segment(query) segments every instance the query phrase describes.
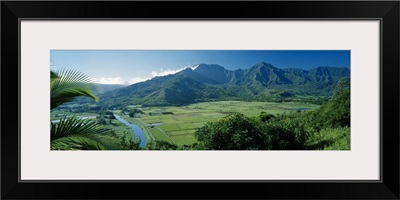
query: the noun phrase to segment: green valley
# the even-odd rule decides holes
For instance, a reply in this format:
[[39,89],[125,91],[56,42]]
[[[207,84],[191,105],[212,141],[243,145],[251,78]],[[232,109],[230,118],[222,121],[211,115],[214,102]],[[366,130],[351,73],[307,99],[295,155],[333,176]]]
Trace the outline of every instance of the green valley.
[[[54,82],[55,91],[73,86],[73,90],[68,89],[58,95],[51,113],[51,122],[54,138],[52,149],[141,150],[350,150],[350,68],[323,67],[307,70],[289,68],[285,69],[277,68],[267,63],[261,62],[247,69],[228,70],[218,65],[201,64],[193,68],[187,68],[176,73],[164,76],[158,76],[148,80],[126,86],[119,85],[83,84]],[[64,96],[69,97],[66,102]]]
[[[310,110],[320,107],[316,105],[306,103],[284,102],[286,103],[263,102],[226,101],[218,101],[214,102],[206,102],[191,104],[184,106],[170,106],[152,107],[132,106],[128,106],[128,108],[139,108],[146,113],[139,118],[137,118],[147,124],[148,127],[154,127],[149,130],[156,132],[155,134],[156,140],[162,140],[173,143],[174,141],[179,145],[191,145],[197,141],[193,134],[197,129],[203,126],[206,122],[215,121],[223,117],[236,112],[242,113],[248,116],[257,116],[260,112],[264,111],[269,113],[276,114],[287,112],[293,112],[299,110]],[[163,130],[170,138],[167,137],[163,134],[159,134],[160,130],[159,129]]]

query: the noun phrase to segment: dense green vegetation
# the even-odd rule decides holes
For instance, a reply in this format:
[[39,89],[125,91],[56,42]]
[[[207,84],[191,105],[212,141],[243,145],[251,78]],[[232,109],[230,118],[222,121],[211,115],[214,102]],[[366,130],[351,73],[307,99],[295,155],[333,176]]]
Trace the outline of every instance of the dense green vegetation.
[[215,122],[209,122],[195,132],[195,136],[199,140],[201,148],[217,150],[232,149],[239,150],[252,150],[256,149],[271,150],[283,150],[287,149],[292,150],[319,149],[324,150],[350,150],[350,92],[349,88],[350,84],[349,79],[342,79],[339,83],[334,95],[332,99],[318,109],[311,111],[280,114],[274,116],[267,113],[262,113],[256,117],[249,117],[239,113],[234,113]]
[[[97,116],[97,120],[87,119],[81,118],[84,116],[89,117],[94,115],[86,113],[80,116],[73,115],[69,115],[68,112],[60,112],[57,108],[80,97],[88,97],[94,100],[98,100],[97,96],[93,94],[90,88],[90,78],[83,74],[73,70],[50,71],[51,81],[51,113],[52,120],[50,126],[51,150],[96,150],[119,149],[138,149],[138,142],[126,137],[128,133],[121,135],[104,125],[108,125],[112,126],[111,120],[114,116],[105,117],[104,115]],[[120,145],[117,145],[113,142],[111,142],[117,138]],[[109,118],[108,124],[104,118]],[[106,112],[105,114],[111,114]]]
[[[274,102],[256,102],[234,101],[217,101],[213,102],[206,102],[191,104],[184,106],[166,106],[142,107],[138,105],[127,106],[132,109],[141,109],[145,114],[141,115],[139,119],[148,125],[149,129],[157,139],[174,143],[174,142],[180,146],[191,145],[198,142],[193,133],[199,128],[208,122],[217,120],[232,113],[237,112],[244,114],[247,116],[257,116],[261,111],[269,112],[273,114],[296,111],[299,109],[310,110],[318,108],[319,106],[307,103],[291,102],[276,103]],[[160,129],[164,131],[168,136],[161,132]]]
[[[265,63],[260,63],[247,70],[229,71],[217,65],[201,65],[194,70],[187,69],[175,74],[156,78],[126,87],[115,86],[105,87],[106,92],[100,95],[100,101],[96,103],[98,90],[92,93],[93,86],[88,85],[87,77],[75,72],[64,73],[71,78],[62,78],[66,84],[54,82],[62,76],[52,71],[51,148],[61,150],[106,150],[265,150],[350,150],[350,83],[348,68],[320,67],[312,70],[288,69],[279,69]],[[136,140],[135,133],[127,126],[116,119],[114,114],[119,115],[129,123],[138,125],[143,131],[147,141],[146,147],[139,147],[140,141]],[[104,87],[96,86],[97,90]]]
[[[350,149],[350,105],[350,94],[348,90],[335,94],[331,100],[321,106],[306,103],[286,102],[281,103],[267,102],[223,101],[197,103],[183,106],[143,107],[139,105],[127,106],[124,115],[121,109],[113,111],[131,123],[139,125],[147,135],[153,135],[148,137],[148,143],[144,149],[151,150],[180,150],[191,149],[195,150],[210,149],[306,149],[328,149],[341,150]],[[132,141],[132,139],[120,139],[124,137],[132,137],[132,131],[116,119],[108,119],[109,112],[103,112],[97,117],[98,121],[101,116],[105,117],[103,124],[108,125],[119,131],[119,137],[107,137],[108,149],[126,149],[122,144],[121,140]],[[229,145],[229,147],[223,146],[213,148],[207,145],[206,139],[211,136],[206,134],[217,128],[226,131],[221,133],[227,141],[222,142]],[[129,114],[133,113],[140,113],[140,117]],[[263,145],[257,143],[261,141],[268,142]],[[229,140],[236,141],[236,144],[230,144]],[[80,115],[89,115],[86,113],[76,113]],[[241,131],[250,135],[242,135]],[[233,134],[235,139],[228,137]],[[252,142],[257,145],[251,147]],[[228,130],[235,130],[238,132],[232,132]],[[246,144],[240,143],[247,140]],[[252,137],[253,133],[258,137]],[[255,126],[255,130],[250,129]]]
[[[106,148],[102,143],[95,139],[90,137],[90,135],[109,132],[105,129],[102,129],[99,124],[93,121],[80,119],[74,116],[68,118],[64,116],[57,122],[51,121],[50,131],[51,145],[52,150],[88,149],[105,150]],[[50,76],[51,80],[50,85],[51,95],[51,110],[53,110],[57,107],[63,104],[71,101],[81,96],[92,98],[97,101],[97,98],[88,87],[88,83],[90,83],[89,77],[85,76],[85,75],[73,70],[62,70],[58,71],[50,71]]]

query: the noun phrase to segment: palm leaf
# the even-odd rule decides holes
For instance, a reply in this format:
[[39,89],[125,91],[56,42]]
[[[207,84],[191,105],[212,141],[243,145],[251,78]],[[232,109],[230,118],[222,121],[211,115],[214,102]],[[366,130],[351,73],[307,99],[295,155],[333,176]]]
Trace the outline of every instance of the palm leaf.
[[51,149],[54,150],[107,150],[107,148],[101,143],[100,142],[88,137],[84,135],[71,135],[71,136],[60,138],[55,140],[51,142]]
[[56,93],[52,93],[51,100],[51,109],[53,109],[64,103],[69,102],[75,99],[80,96],[83,96],[90,97],[96,101],[97,101],[97,97],[90,91],[90,89],[75,87],[76,88],[71,87],[66,89],[65,89]]
[[104,128],[94,120],[85,119],[81,119],[74,116],[67,118],[66,116],[57,123],[51,122],[51,150],[74,150],[78,149],[85,150],[103,150],[107,149],[101,142],[96,139],[93,135],[98,134],[103,134],[112,132],[113,130]]
[[52,71],[50,71],[50,76],[51,74],[50,78],[51,76],[51,83],[53,83],[58,77],[59,79],[59,77],[56,72]]
[[86,135],[88,138],[90,134],[102,134],[107,133],[113,131],[110,129],[105,129],[99,124],[96,121],[87,119],[82,119],[78,118],[75,116],[69,118],[65,117],[61,119],[58,123],[55,123],[51,122],[51,141],[53,141],[61,138],[70,136],[75,135]]
[[60,70],[58,71],[51,71],[51,110],[58,106],[64,103],[71,101],[80,96],[83,96],[91,98],[96,101],[99,99],[90,91],[89,84],[93,81],[89,77],[77,71],[73,70]]

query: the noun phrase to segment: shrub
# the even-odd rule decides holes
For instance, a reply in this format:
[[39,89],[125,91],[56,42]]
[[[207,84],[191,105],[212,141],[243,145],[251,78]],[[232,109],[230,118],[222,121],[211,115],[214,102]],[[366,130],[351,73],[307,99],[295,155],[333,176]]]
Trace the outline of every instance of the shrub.
[[195,132],[195,136],[205,149],[222,150],[273,150],[296,149],[304,149],[304,142],[306,139],[306,132],[302,126],[295,126],[299,124],[292,124],[279,121],[264,123],[258,118],[247,117],[242,114],[236,113],[220,119],[216,122],[210,122]]

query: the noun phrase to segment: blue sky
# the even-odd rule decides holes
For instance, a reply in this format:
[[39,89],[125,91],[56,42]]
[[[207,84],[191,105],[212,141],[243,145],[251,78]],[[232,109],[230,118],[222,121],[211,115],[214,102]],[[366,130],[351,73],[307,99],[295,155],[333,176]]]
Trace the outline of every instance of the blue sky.
[[260,62],[264,62],[269,63],[278,68],[294,68],[311,69],[320,66],[350,67],[350,51],[346,50],[336,50],[332,51],[328,50],[281,50],[277,51],[273,50],[51,50],[51,69],[57,70],[65,68],[78,70],[88,75],[93,78],[95,82],[109,84],[130,84],[146,80],[156,76],[160,76],[175,73],[185,68],[194,66],[201,63],[212,64],[218,64],[230,70],[240,69],[247,69]]

